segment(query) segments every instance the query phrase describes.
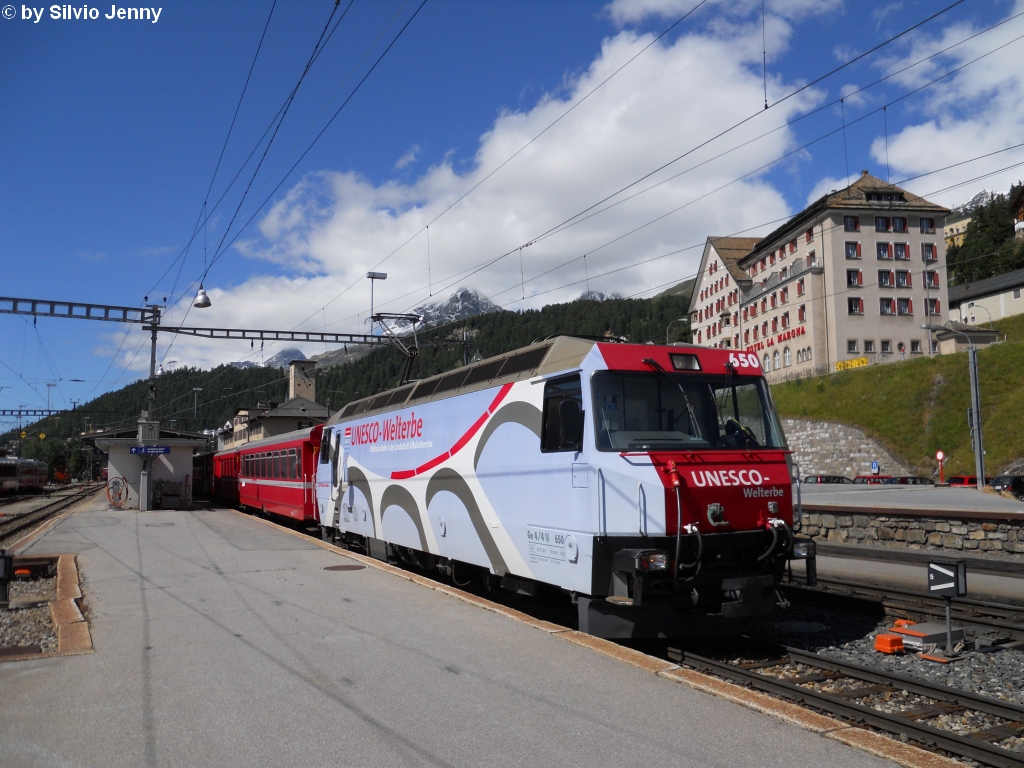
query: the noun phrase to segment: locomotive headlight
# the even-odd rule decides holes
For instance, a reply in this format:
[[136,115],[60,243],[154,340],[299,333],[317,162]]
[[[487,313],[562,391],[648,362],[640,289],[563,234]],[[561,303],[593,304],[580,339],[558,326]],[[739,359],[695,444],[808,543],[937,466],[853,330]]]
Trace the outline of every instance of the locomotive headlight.
[[669,557],[667,553],[652,553],[642,555],[640,559],[640,570],[647,572],[668,571],[670,562]]

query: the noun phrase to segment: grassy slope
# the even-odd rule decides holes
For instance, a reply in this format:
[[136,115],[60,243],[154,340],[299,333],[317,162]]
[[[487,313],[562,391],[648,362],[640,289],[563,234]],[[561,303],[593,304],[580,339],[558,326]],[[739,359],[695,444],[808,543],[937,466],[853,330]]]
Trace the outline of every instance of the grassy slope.
[[[975,466],[966,414],[970,399],[966,352],[868,367],[774,386],[773,396],[782,417],[835,421],[860,427],[927,475],[937,470],[934,453],[941,448],[949,458],[946,473],[974,473]],[[979,351],[979,371],[987,474],[994,474],[1024,454],[1024,315],[1000,321],[996,327],[1007,335],[1007,342]]]

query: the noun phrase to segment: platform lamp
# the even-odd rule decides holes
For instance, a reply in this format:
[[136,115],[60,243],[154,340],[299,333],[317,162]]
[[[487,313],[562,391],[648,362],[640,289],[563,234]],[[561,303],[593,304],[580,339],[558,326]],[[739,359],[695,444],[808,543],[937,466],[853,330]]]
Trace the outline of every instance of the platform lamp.
[[203,284],[201,283],[196,296],[193,306],[196,308],[207,308],[211,306],[211,301],[204,288]]
[[977,479],[976,486],[978,490],[983,492],[986,487],[980,403],[980,391],[978,377],[977,349],[968,334],[951,327],[932,324],[924,324],[921,328],[933,332],[940,332],[947,331],[961,335],[966,339],[971,397],[971,405],[968,411],[968,417],[972,438],[972,446],[975,454]]
[[688,318],[678,318],[670,321],[666,328],[666,346],[669,345],[670,331],[673,324],[681,322],[688,322]]

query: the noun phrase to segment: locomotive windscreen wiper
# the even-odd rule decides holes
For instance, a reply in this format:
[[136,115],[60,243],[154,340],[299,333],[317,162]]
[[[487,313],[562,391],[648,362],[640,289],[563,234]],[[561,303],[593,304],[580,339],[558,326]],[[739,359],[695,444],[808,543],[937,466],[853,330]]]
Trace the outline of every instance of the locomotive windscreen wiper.
[[681,384],[673,379],[657,361],[651,358],[645,358],[642,362],[652,368],[660,377],[676,387],[681,394],[685,403],[692,424],[698,438],[703,440],[704,438],[698,421],[696,415],[694,406],[687,393]]

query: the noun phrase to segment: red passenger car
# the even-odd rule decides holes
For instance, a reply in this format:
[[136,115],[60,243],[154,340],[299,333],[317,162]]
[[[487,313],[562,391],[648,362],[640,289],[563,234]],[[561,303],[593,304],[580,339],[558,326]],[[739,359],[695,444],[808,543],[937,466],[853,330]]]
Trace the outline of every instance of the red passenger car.
[[219,499],[242,507],[303,521],[316,520],[315,497],[316,461],[321,439],[322,426],[317,426],[247,443],[241,447],[219,452],[213,457],[213,493]]

